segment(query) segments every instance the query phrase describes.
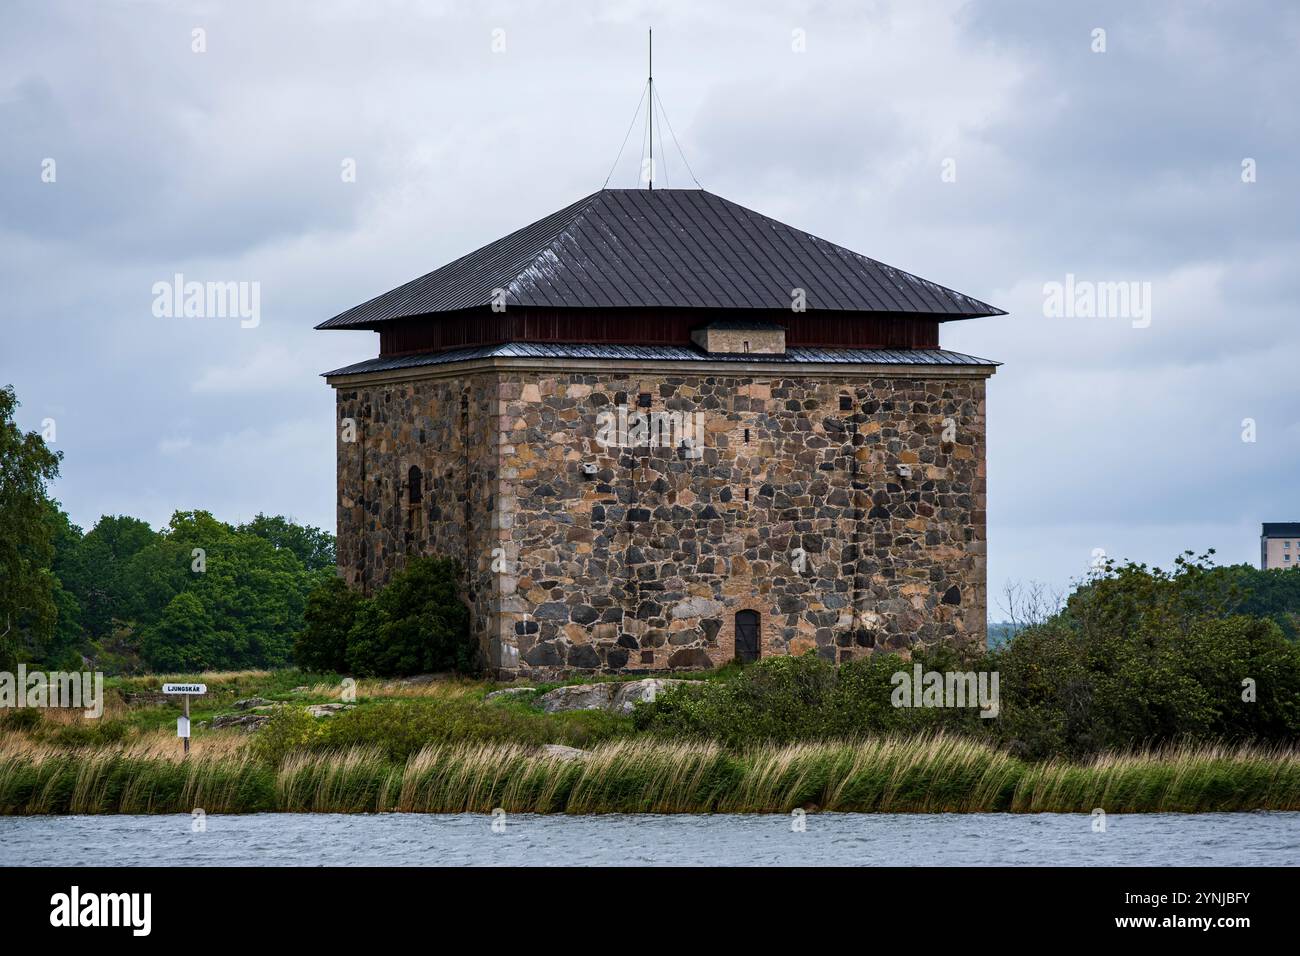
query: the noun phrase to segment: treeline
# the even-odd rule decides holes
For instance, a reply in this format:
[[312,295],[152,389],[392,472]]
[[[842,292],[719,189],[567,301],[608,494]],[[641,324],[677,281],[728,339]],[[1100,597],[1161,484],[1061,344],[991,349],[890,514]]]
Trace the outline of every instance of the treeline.
[[303,613],[308,593],[335,576],[333,536],[278,516],[259,515],[246,524],[230,525],[204,511],[176,512],[166,528],[157,532],[139,518],[106,516],[84,535],[53,502],[48,512],[54,546],[51,573],[58,620],[50,640],[30,646],[33,659],[52,667],[80,667],[83,658],[109,673],[201,671],[284,667],[291,662],[293,641],[303,625]]
[[280,667],[290,663],[294,638],[302,630],[306,595],[335,576],[333,535],[279,516],[260,515],[245,524],[231,525],[204,511],[177,512],[161,532],[136,517],[106,516],[84,533],[46,492],[47,483],[57,477],[60,459],[36,432],[22,433],[13,418],[18,402],[11,387],[0,389],[0,670],[13,670],[19,661],[50,670],[79,670],[88,665],[111,673],[196,671]]

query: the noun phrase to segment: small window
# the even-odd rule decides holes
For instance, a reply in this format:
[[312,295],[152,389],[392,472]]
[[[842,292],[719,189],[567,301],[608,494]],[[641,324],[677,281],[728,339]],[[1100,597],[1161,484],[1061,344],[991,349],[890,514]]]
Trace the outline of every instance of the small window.
[[747,445],[750,443],[750,429],[745,427],[744,432],[744,444]]
[[746,340],[743,343],[743,351],[746,353],[750,352],[750,342]]
[[419,467],[414,465],[410,467],[408,474],[408,501],[410,505],[419,505],[422,501],[422,473]]
[[1285,549],[1289,549],[1291,544],[1291,542],[1289,541],[1285,541],[1283,545]]

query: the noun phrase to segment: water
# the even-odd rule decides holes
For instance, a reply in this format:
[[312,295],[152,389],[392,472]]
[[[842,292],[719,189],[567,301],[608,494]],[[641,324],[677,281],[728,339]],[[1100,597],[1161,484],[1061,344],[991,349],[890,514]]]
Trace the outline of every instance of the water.
[[509,815],[498,833],[485,815],[422,815],[262,814],[206,817],[206,832],[194,832],[190,815],[21,817],[0,817],[0,865],[129,866],[179,860],[194,865],[824,865],[1300,865],[1300,813],[1108,815],[1105,832],[1094,832],[1091,816],[1078,814],[873,815],[829,813],[807,815],[805,832],[792,832],[792,817],[777,815],[648,815],[566,816]]

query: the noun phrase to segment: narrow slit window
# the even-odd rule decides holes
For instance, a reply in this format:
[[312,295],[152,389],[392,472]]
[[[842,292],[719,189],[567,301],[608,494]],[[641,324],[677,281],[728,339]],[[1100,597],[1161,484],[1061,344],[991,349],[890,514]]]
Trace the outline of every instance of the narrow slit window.
[[413,506],[418,505],[422,502],[422,473],[419,467],[414,465],[410,467],[408,474],[408,503]]

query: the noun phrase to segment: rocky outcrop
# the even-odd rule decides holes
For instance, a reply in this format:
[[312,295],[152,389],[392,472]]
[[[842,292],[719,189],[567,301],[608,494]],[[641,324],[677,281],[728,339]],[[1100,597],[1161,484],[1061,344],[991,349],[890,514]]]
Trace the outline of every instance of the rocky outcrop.
[[124,703],[129,706],[151,706],[163,704],[168,702],[168,696],[159,692],[140,692],[136,693],[123,693],[122,698]]
[[274,702],[261,697],[254,696],[249,698],[236,700],[232,706],[237,710],[249,710],[272,705]]
[[678,680],[650,678],[621,684],[613,699],[612,708],[616,713],[631,714],[637,704],[652,702],[661,692],[670,688],[683,686],[694,687],[700,686],[698,682]]
[[507,699],[519,699],[532,696],[537,693],[537,689],[532,687],[510,687],[491,692],[486,695],[485,701],[489,701]]
[[306,708],[307,712],[313,717],[320,718],[333,716],[341,712],[352,708],[354,705],[350,704],[332,703],[311,705]]
[[238,728],[248,732],[255,731],[270,719],[270,715],[260,714],[227,714],[217,716],[213,718],[210,725],[212,729],[221,729]]
[[611,710],[617,684],[612,682],[562,686],[550,691],[538,698],[538,702],[545,712],[550,713],[579,710]]
[[548,713],[579,710],[603,710],[625,715],[631,714],[637,703],[653,701],[658,694],[670,687],[695,684],[696,682],[679,680],[648,678],[642,680],[623,682],[609,682],[563,686],[548,692],[537,699],[537,703]]

